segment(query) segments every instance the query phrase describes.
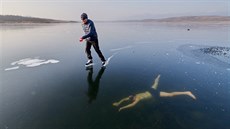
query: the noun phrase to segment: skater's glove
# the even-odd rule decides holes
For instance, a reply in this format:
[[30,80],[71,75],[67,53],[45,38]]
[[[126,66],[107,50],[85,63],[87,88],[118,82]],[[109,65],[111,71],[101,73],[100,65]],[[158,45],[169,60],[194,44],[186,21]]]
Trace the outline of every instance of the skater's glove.
[[78,40],[81,42],[84,40],[81,38]]

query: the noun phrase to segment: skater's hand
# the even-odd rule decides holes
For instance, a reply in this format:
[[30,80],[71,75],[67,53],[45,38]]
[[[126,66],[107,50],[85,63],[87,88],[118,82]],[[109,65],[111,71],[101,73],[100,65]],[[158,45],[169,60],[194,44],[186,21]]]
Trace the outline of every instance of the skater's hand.
[[81,42],[84,40],[81,38],[78,40]]

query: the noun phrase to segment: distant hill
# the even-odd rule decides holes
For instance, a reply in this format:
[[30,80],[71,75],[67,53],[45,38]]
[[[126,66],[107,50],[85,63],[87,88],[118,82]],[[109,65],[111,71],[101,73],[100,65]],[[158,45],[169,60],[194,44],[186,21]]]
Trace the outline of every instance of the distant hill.
[[[99,22],[138,22],[155,23],[171,23],[180,24],[189,23],[194,24],[192,23],[199,24],[210,24],[208,23],[215,24],[230,24],[230,16],[183,16],[179,17],[173,17],[158,19],[146,19],[140,20],[126,20],[108,21],[96,21]],[[79,23],[79,21],[70,21],[58,20],[42,18],[29,17],[10,15],[0,15],[0,23]]]
[[230,24],[230,16],[182,16],[180,17],[173,17],[158,19],[151,19],[135,20],[131,20],[115,21],[111,21],[114,22],[141,22],[158,23],[193,23],[204,24],[208,23],[221,24]]
[[153,22],[151,21],[156,22],[227,22],[225,21],[230,22],[230,16],[184,16],[182,17],[174,17],[159,19],[146,19],[141,21],[146,22]]
[[69,21],[59,20],[49,19],[43,18],[27,17],[22,16],[8,15],[0,15],[0,23],[76,23],[76,21]]

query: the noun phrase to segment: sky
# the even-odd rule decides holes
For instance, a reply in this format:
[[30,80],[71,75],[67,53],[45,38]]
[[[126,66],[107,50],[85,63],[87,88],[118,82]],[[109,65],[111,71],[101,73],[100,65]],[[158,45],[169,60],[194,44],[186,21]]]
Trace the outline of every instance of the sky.
[[230,0],[0,0],[0,15],[16,15],[36,17],[44,18],[48,18],[62,20],[70,20],[79,21],[81,13],[86,12],[90,19],[99,20],[134,20],[147,19],[162,18],[180,16],[192,16],[209,15],[213,15],[230,16]]

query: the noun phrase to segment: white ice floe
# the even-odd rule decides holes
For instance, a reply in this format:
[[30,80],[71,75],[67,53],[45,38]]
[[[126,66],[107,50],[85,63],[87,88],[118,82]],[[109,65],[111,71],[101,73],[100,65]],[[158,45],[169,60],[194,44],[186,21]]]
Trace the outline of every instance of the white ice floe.
[[104,66],[107,66],[112,58],[113,58],[115,54],[114,54],[108,58]]
[[29,59],[31,60],[22,61],[17,63],[17,64],[22,65],[28,66],[39,63],[45,62],[45,60],[35,59]]
[[18,69],[20,67],[18,66],[15,67],[7,68],[6,67],[5,71],[14,70]]
[[15,65],[21,62],[27,61],[32,59],[30,58],[24,58],[26,59],[22,59],[18,61],[12,62],[11,65]]
[[26,65],[26,67],[34,67],[44,64],[54,63],[58,63],[60,61],[56,60],[46,60],[48,61],[43,60],[37,61],[39,60],[35,60],[35,62],[30,64]]
[[136,42],[136,44],[142,44],[140,45],[145,44],[153,44],[153,42],[146,41],[142,41],[140,42]]
[[134,46],[127,46],[125,47],[117,48],[113,49],[110,49],[110,51],[118,51],[126,49],[129,49],[133,47]]
[[7,68],[4,70],[6,71],[19,69],[19,66],[32,67],[41,66],[39,65],[48,64],[52,64],[60,62],[57,60],[52,59],[48,60],[36,58],[24,58],[26,59],[22,59],[18,61],[12,62],[11,65],[18,65],[18,66]]

